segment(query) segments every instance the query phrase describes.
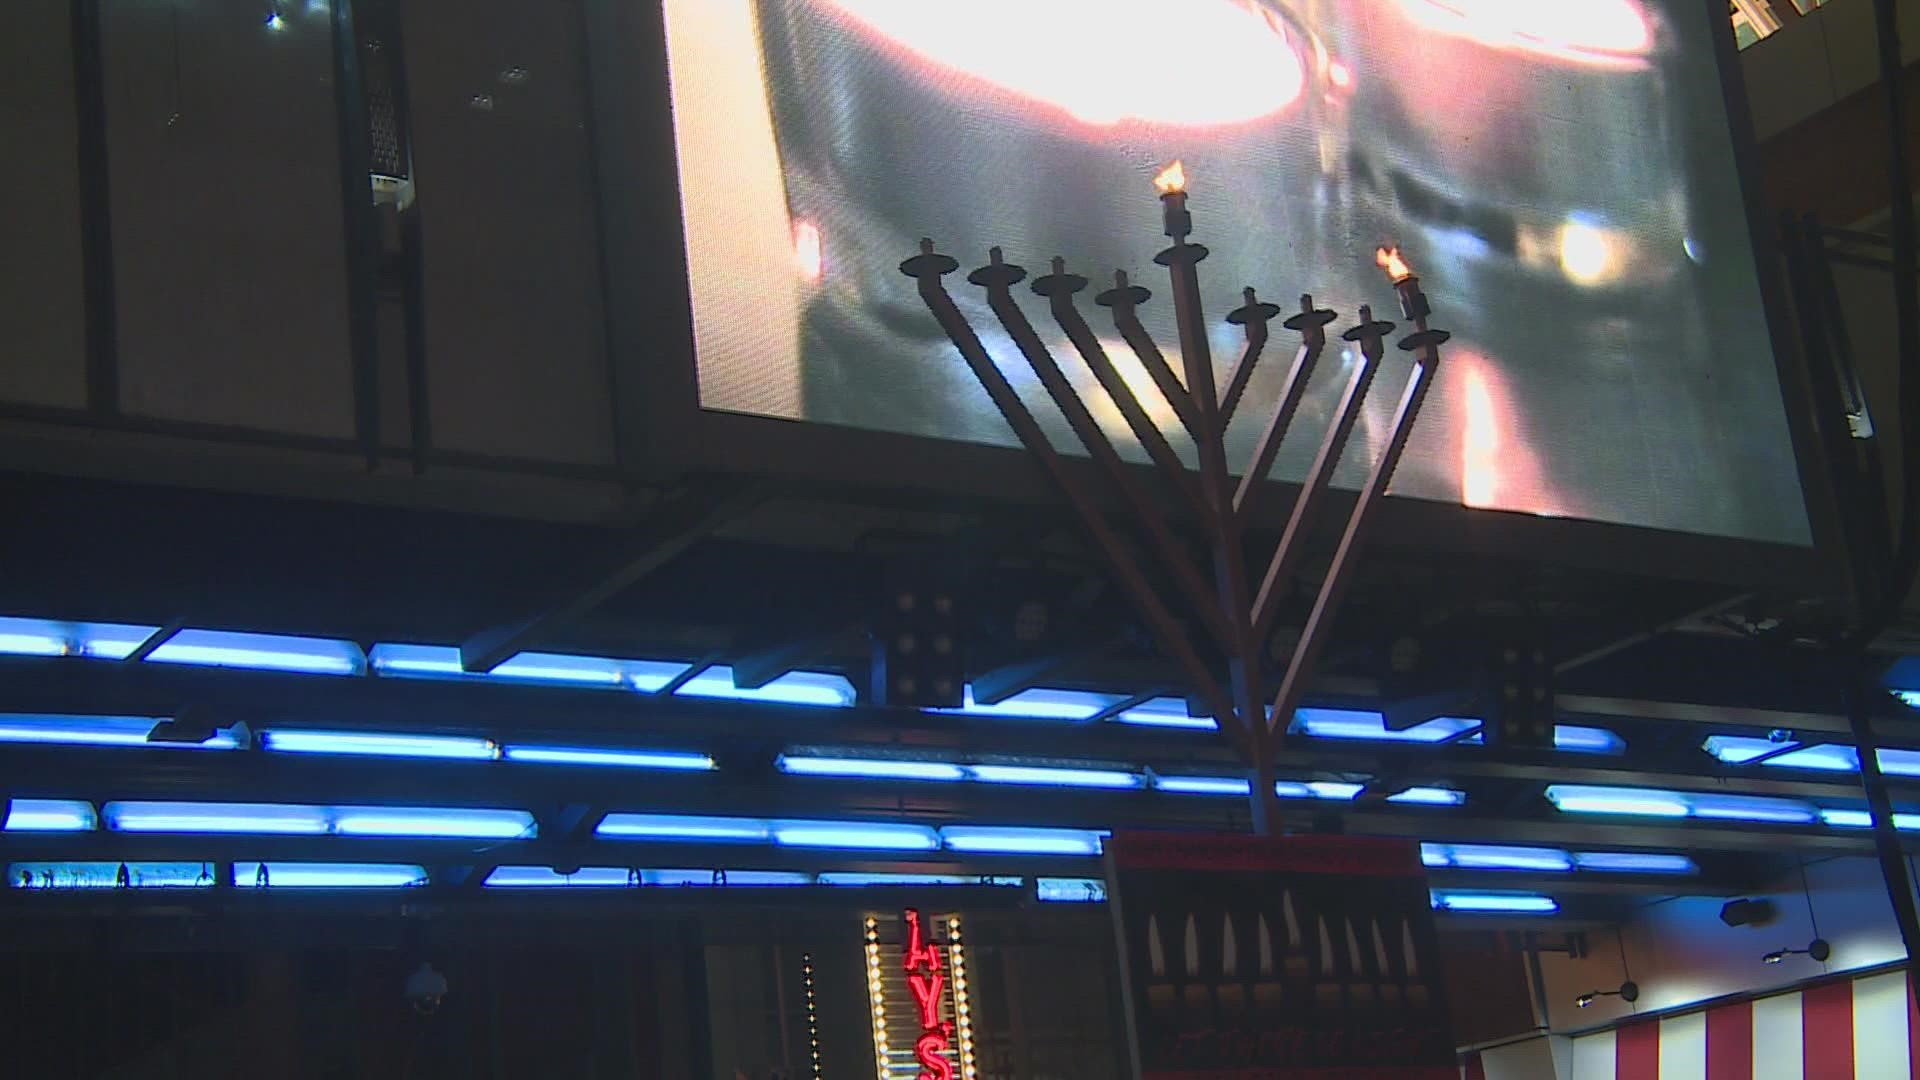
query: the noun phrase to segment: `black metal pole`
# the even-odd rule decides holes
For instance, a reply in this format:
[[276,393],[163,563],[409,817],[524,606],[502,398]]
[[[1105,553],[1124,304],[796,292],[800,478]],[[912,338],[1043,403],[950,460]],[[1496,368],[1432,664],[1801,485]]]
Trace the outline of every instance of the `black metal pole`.
[[372,196],[370,132],[352,0],[334,0],[331,7],[333,64],[335,86],[348,315],[348,330],[355,405],[355,433],[370,470],[377,466],[380,455],[377,302],[378,223]]
[[1904,474],[1901,526],[1893,564],[1880,600],[1861,628],[1860,647],[1865,649],[1903,605],[1920,565],[1920,471],[1913,468],[1916,442],[1920,442],[1920,367],[1920,277],[1916,272],[1916,226],[1911,175],[1907,163],[1905,67],[1901,53],[1896,0],[1875,0],[1880,66],[1889,127],[1888,168],[1891,220],[1892,276],[1897,322],[1900,421],[1903,438],[1900,454],[1910,463]]
[[1877,757],[1878,748],[1871,721],[1871,704],[1881,693],[1875,673],[1864,656],[1848,661],[1846,670],[1848,718],[1860,761],[1860,774],[1872,815],[1875,848],[1906,953],[1910,970],[1920,939],[1920,918],[1893,817],[1892,804]]

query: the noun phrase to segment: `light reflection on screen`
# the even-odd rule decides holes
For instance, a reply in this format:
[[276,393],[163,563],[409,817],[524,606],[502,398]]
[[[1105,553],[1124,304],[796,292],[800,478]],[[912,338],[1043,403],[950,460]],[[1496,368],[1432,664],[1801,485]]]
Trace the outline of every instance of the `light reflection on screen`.
[[[920,0],[667,0],[666,11],[702,405],[711,409],[1006,446],[1016,441],[896,267],[928,235],[971,268],[995,244],[1032,269],[1057,254],[1097,284],[1080,301],[1103,338],[1107,316],[1090,300],[1118,268],[1160,293],[1141,313],[1177,367],[1152,177],[1171,160],[1186,162],[1198,238],[1214,251],[1201,269],[1221,380],[1244,342],[1224,318],[1248,283],[1284,305],[1304,291],[1351,322],[1360,304],[1394,308],[1372,252],[1383,244],[1403,247],[1455,341],[1394,485],[1396,495],[1798,545],[1809,538],[1739,190],[1707,13],[1696,3],[1637,0]],[[973,288],[954,277],[954,296],[1058,447],[1078,450],[1070,431]],[[1354,358],[1330,349],[1272,475],[1301,479]],[[1097,418],[1130,459],[1146,460],[1123,420],[1036,301],[1028,309]],[[1244,462],[1286,370],[1291,337],[1280,329],[1229,435],[1229,454]],[[1354,488],[1380,446],[1407,362],[1392,358],[1336,481]],[[1131,351],[1113,339],[1108,354],[1190,463],[1192,450]]]

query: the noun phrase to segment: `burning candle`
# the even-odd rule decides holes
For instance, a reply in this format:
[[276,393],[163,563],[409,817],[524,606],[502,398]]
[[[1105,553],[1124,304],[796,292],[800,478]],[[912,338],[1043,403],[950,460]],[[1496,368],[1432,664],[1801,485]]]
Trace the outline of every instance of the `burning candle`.
[[1376,918],[1371,925],[1373,943],[1378,969],[1381,1000],[1383,1005],[1393,1006],[1398,1004],[1401,996],[1401,987],[1393,977],[1388,951],[1379,922]]
[[1159,1022],[1169,1024],[1173,1021],[1176,997],[1175,990],[1169,979],[1165,952],[1157,916],[1150,913],[1147,926],[1150,979],[1148,990],[1149,1008]]
[[1285,973],[1290,980],[1305,980],[1310,974],[1308,957],[1304,954],[1302,936],[1290,890],[1283,890],[1282,913],[1286,935]]
[[1221,977],[1216,990],[1217,999],[1224,1013],[1231,1019],[1238,1019],[1244,1010],[1246,999],[1246,988],[1240,981],[1238,967],[1238,944],[1232,916],[1229,912],[1223,918],[1221,957]]
[[1277,981],[1273,937],[1268,923],[1263,912],[1258,918],[1258,981],[1254,989],[1256,1007],[1263,1023],[1271,1023],[1279,1017],[1284,993],[1282,985]]
[[1186,979],[1183,995],[1190,1024],[1196,1027],[1205,1026],[1210,1022],[1212,1012],[1209,989],[1201,980],[1201,957],[1196,918],[1191,912],[1186,919],[1184,939],[1184,952]]
[[1315,1003],[1323,1009],[1338,1009],[1342,1003],[1342,990],[1336,968],[1331,936],[1324,916],[1316,916],[1319,950],[1319,971],[1314,990]]
[[1407,982],[1406,991],[1408,1003],[1417,1008],[1424,1008],[1428,1001],[1428,989],[1422,976],[1410,924],[1402,923],[1403,951]]
[[1349,1001],[1356,1006],[1370,1006],[1375,998],[1375,985],[1368,981],[1357,934],[1352,920],[1350,916],[1344,920],[1346,940],[1350,968],[1348,976]]
[[1163,203],[1164,233],[1178,244],[1184,243],[1185,239],[1192,231],[1192,217],[1187,205],[1187,180],[1183,161],[1175,161],[1155,177],[1154,182]]
[[1419,280],[1397,246],[1378,248],[1376,252],[1376,264],[1389,275],[1399,297],[1403,316],[1414,323],[1418,331],[1426,331],[1426,320],[1431,314],[1431,308],[1420,286]]

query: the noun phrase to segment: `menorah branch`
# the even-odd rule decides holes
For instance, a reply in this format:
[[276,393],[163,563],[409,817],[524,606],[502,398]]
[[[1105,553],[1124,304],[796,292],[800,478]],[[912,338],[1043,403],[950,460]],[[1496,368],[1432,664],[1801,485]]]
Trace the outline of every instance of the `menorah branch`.
[[1384,337],[1394,329],[1393,324],[1373,320],[1370,307],[1360,308],[1360,324],[1348,330],[1342,337],[1360,345],[1361,357],[1337,405],[1335,419],[1324,434],[1320,448],[1294,504],[1280,542],[1272,556],[1253,604],[1253,630],[1262,641],[1271,630],[1291,579],[1305,550],[1313,522],[1328,491],[1384,356]]
[[1177,586],[1224,650],[1234,648],[1236,632],[1219,609],[1207,603],[1208,592],[1203,578],[1169,528],[1164,514],[1153,502],[1095,420],[1011,294],[1011,286],[1025,279],[1025,269],[1005,262],[999,249],[992,250],[990,264],[975,271],[968,279],[987,290],[989,306],[1086,449],[1121,492]]
[[1208,505],[1186,466],[1137,397],[1079,311],[1072,297],[1086,287],[1088,279],[1065,272],[1064,258],[1053,259],[1053,274],[1034,281],[1034,291],[1048,300],[1055,321],[1125,419],[1129,427],[1162,474],[1201,519],[1208,513]]
[[1049,478],[1067,499],[1145,620],[1159,647],[1177,663],[1203,702],[1220,717],[1219,729],[1250,762],[1258,756],[1250,736],[1252,728],[1235,713],[1233,702],[1096,505],[1066,467],[1033,416],[1004,377],[940,280],[959,267],[955,260],[935,252],[931,241],[923,241],[921,254],[902,263],[901,271],[917,279],[919,295],[1027,451],[1039,461]]
[[1268,323],[1280,313],[1277,305],[1260,302],[1253,287],[1244,289],[1245,305],[1228,316],[1229,323],[1243,326],[1247,344],[1242,355],[1230,373],[1220,404],[1220,425],[1223,431],[1228,427],[1259,363],[1269,340]]

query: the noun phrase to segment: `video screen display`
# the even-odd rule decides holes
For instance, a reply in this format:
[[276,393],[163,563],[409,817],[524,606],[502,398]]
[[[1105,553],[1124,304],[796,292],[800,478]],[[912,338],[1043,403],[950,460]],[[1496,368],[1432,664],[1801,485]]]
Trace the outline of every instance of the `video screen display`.
[[[1225,319],[1249,285],[1290,311],[1304,292],[1343,316],[1272,476],[1302,480],[1354,360],[1336,337],[1368,303],[1385,319],[1398,313],[1375,250],[1397,245],[1421,277],[1439,325],[1455,334],[1392,490],[1402,497],[1800,546],[1811,540],[1757,276],[1715,52],[1712,4],[1682,0],[664,0],[702,409],[1012,447],[1019,444],[898,267],[929,236],[971,270],[995,244],[1038,276],[1056,254],[1096,284],[1079,298],[1110,356],[1190,464],[1192,444],[1093,296],[1120,270],[1157,293],[1140,314],[1179,369],[1154,177],[1175,160],[1185,165],[1197,240],[1213,251],[1200,268],[1218,379],[1224,381],[1245,340]],[[956,274],[948,288],[1058,448],[1080,452],[1070,429],[973,286]],[[1019,287],[1030,316],[1124,456],[1145,462],[1145,452],[1038,299]],[[1298,342],[1276,323],[1272,346],[1229,430],[1230,460],[1248,461]],[[1383,372],[1335,483],[1356,489],[1382,445],[1408,361],[1396,352]]]

